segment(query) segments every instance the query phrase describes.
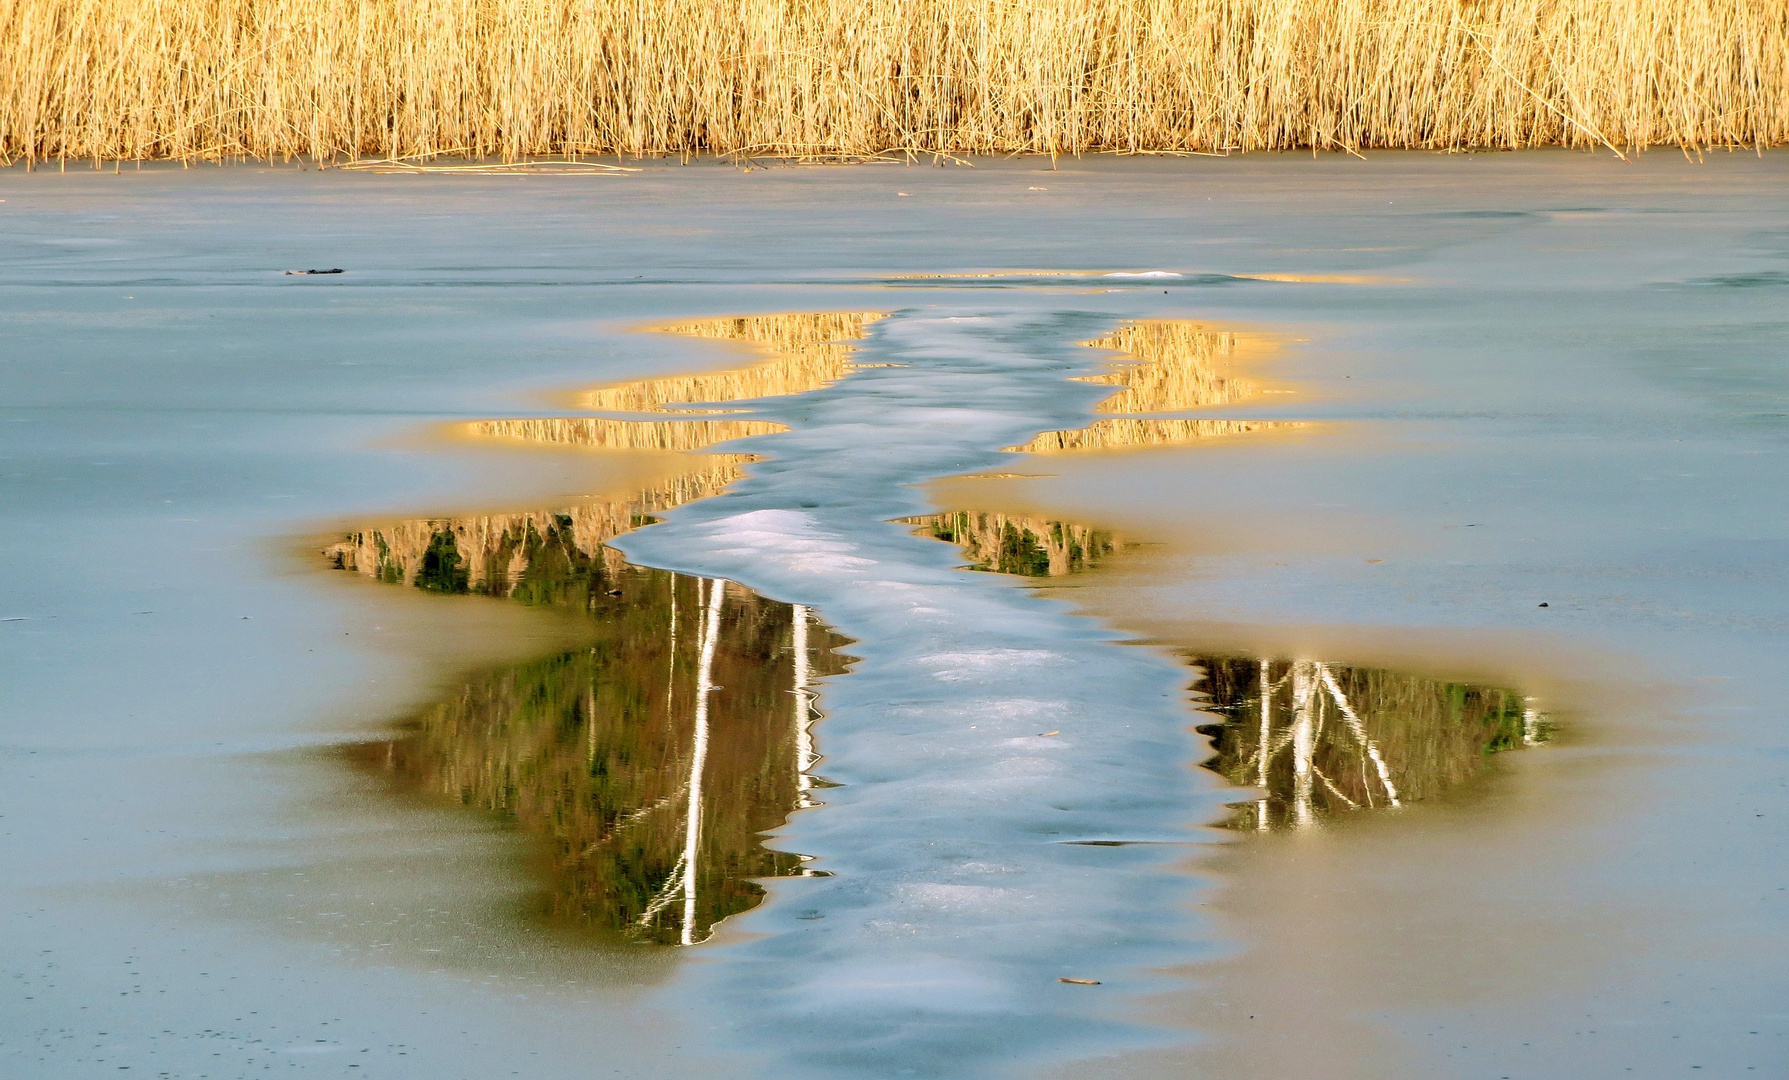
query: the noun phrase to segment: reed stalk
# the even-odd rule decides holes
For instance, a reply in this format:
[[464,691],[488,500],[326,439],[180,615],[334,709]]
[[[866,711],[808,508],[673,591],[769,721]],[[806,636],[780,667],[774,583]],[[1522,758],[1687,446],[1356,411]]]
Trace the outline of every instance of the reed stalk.
[[0,0],[0,158],[36,160],[224,159],[423,160],[451,154],[513,161],[542,156],[724,154],[843,160],[892,154],[1218,153],[1299,148],[1762,147],[1789,139],[1789,4],[1782,0]]

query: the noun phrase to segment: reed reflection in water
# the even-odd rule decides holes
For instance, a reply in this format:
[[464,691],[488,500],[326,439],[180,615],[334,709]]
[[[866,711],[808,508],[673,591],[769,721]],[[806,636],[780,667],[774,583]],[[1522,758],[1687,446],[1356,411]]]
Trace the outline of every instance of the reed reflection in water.
[[[727,371],[641,380],[583,392],[578,401],[583,407],[601,411],[658,412],[669,406],[713,404],[801,394],[826,387],[845,377],[852,369],[853,342],[864,338],[870,324],[886,316],[878,311],[765,315],[700,320],[655,327],[658,332],[737,344],[772,357],[763,363]],[[683,412],[715,411],[681,408]]]
[[1274,344],[1263,336],[1215,330],[1192,320],[1154,320],[1128,323],[1108,335],[1081,344],[1119,353],[1111,371],[1075,380],[1114,388],[1114,392],[1094,408],[1099,417],[1081,429],[1044,431],[1027,443],[1006,448],[1012,452],[1044,454],[1095,450],[1184,445],[1206,439],[1301,427],[1300,422],[1170,417],[1150,415],[1243,404],[1271,391],[1237,373],[1237,369],[1258,361]]
[[655,420],[643,421],[593,417],[533,418],[474,421],[465,426],[472,436],[559,446],[572,446],[598,450],[699,451],[723,442],[788,431],[786,426],[772,421],[721,419]]
[[[843,639],[818,623],[807,609],[764,599],[737,584],[633,566],[593,537],[602,531],[568,513],[409,522],[351,534],[325,552],[339,568],[356,571],[360,551],[384,551],[373,577],[436,592],[481,592],[522,602],[581,608],[595,623],[595,641],[587,647],[482,673],[405,722],[399,736],[346,750],[355,763],[384,775],[397,790],[499,814],[539,842],[545,912],[636,940],[689,945],[703,940],[718,921],[756,904],[763,892],[753,879],[804,873],[800,856],[767,850],[760,835],[814,800],[814,682],[844,670]],[[462,564],[454,561],[467,536],[483,544]],[[386,537],[406,537],[403,552]]]
[[1146,418],[1120,417],[1098,420],[1080,429],[1042,432],[1027,444],[1006,448],[1010,451],[1043,454],[1092,450],[1185,445],[1205,439],[1303,427],[1303,422],[1209,419]]
[[[726,441],[786,432],[782,423],[752,419],[708,419],[704,417],[750,410],[704,407],[803,394],[829,386],[855,370],[851,358],[870,325],[885,315],[878,312],[823,312],[717,318],[654,327],[659,332],[736,344],[770,359],[732,370],[638,380],[582,391],[573,399],[580,408],[609,412],[661,415],[655,418],[559,417],[481,420],[465,425],[464,430],[473,437],[602,450],[700,451]],[[678,418],[663,417],[674,410]]]
[[1096,407],[1097,413],[1114,414],[1159,413],[1244,402],[1261,394],[1263,389],[1255,382],[1239,376],[1234,370],[1267,348],[1266,342],[1256,336],[1214,330],[1190,320],[1152,320],[1125,324],[1111,334],[1082,343],[1090,347],[1113,350],[1122,357],[1113,371],[1102,375],[1080,377],[1077,381],[1120,388]]

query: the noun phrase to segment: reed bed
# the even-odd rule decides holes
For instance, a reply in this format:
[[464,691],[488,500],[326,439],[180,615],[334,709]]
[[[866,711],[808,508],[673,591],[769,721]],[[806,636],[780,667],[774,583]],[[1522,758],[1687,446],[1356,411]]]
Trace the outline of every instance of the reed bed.
[[448,154],[513,161],[542,156],[733,154],[836,160],[898,154],[1231,152],[1251,150],[1564,146],[1760,147],[1789,137],[1789,4],[1781,0],[153,0],[0,0],[0,155],[10,160],[281,158],[423,160]]

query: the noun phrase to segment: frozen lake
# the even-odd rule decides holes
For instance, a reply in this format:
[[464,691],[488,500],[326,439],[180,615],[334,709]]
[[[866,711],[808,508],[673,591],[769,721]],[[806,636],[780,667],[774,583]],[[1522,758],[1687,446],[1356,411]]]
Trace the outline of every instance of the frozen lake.
[[423,177],[252,167],[0,175],[0,545],[0,890],[7,982],[0,1061],[20,1076],[325,1074],[351,1076],[1770,1076],[1784,1071],[1789,598],[1789,157],[1537,154],[1046,161],[812,169],[661,165],[621,176]]

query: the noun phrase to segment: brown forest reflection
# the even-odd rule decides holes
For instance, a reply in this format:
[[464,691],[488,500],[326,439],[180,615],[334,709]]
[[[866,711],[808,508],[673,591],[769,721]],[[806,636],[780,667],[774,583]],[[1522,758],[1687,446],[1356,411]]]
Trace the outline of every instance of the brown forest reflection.
[[[1205,765],[1238,785],[1262,789],[1266,797],[1247,804],[1226,823],[1233,828],[1261,829],[1311,827],[1328,815],[1355,810],[1392,808],[1438,796],[1478,774],[1494,753],[1536,745],[1550,739],[1550,723],[1515,689],[1435,679],[1416,674],[1303,659],[1271,659],[1188,653],[1185,658],[1202,676],[1196,687],[1209,698],[1199,707],[1224,719],[1197,729],[1212,739],[1216,755]],[[1032,577],[1060,576],[1091,569],[1128,546],[1119,536],[1089,526],[1028,516],[953,510],[902,521],[922,527],[924,535],[959,545],[974,569]]]
[[618,519],[567,513],[417,521],[351,533],[324,553],[337,567],[435,592],[475,592],[584,611],[597,627],[589,647],[481,673],[406,722],[399,736],[346,749],[354,763],[386,776],[396,790],[498,813],[538,841],[544,854],[544,906],[549,913],[636,940],[689,944],[702,940],[721,919],[755,905],[763,892],[751,879],[802,873],[800,857],[766,850],[761,835],[813,800],[813,683],[844,670],[843,638],[817,623],[807,609],[765,599],[733,583],[631,566],[603,544]]

